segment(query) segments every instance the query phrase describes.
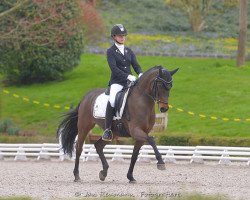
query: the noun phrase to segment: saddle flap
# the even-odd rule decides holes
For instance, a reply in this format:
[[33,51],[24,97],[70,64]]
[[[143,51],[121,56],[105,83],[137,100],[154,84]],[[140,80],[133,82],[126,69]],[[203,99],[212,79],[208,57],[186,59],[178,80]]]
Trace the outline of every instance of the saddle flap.
[[121,91],[117,93],[115,101],[115,110],[116,116],[121,118],[123,114],[125,107],[127,99],[130,89],[131,88],[126,88],[125,90],[121,90]]
[[119,91],[116,96],[115,103],[115,108],[116,114],[118,112],[119,113],[122,106],[123,101],[125,94],[125,92],[123,91]]

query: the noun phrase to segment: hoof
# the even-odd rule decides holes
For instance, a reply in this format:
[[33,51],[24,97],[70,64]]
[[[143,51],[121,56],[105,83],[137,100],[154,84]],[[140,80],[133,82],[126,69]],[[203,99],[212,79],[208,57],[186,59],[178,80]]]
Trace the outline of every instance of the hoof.
[[129,183],[134,184],[138,183],[137,182],[135,179],[134,180],[130,180]]
[[165,164],[157,164],[157,168],[160,170],[166,170],[166,168]]
[[100,170],[99,175],[99,179],[102,181],[104,181],[107,175],[105,177],[105,175],[102,170],[101,172]]
[[75,178],[74,182],[81,182],[81,179],[79,178]]

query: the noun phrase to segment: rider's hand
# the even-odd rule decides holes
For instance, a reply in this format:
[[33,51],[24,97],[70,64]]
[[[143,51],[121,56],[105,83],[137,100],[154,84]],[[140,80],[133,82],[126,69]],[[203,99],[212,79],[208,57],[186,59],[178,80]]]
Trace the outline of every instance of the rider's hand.
[[140,78],[143,74],[144,73],[140,73],[138,77]]
[[136,79],[136,77],[132,75],[128,75],[127,79],[132,82],[134,82]]

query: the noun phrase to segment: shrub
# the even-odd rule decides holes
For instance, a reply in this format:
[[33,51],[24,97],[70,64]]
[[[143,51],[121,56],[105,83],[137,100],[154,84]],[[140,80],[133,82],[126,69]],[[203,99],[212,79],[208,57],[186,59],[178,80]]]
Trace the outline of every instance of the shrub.
[[218,137],[208,137],[194,136],[190,136],[170,135],[172,136],[166,135],[162,135],[164,136],[158,136],[158,144],[162,145],[179,146],[199,146],[197,145],[206,146],[222,146],[249,147],[250,145],[250,138],[238,138]]
[[105,30],[102,18],[101,17],[97,11],[95,7],[95,3],[90,1],[84,2],[86,1],[81,1],[80,6],[81,9],[83,13],[83,21],[85,25],[85,38],[87,42],[92,43],[94,42],[95,43],[101,39],[105,33]]
[[19,133],[20,129],[16,127],[9,127],[9,129],[8,127],[6,131],[8,135],[13,135],[11,136],[15,135],[19,135]]
[[187,136],[161,136],[159,139],[159,143],[162,145],[168,145],[183,146],[188,146],[189,144],[189,139],[191,139]]
[[7,133],[9,135],[18,135],[20,130],[19,128],[15,127],[12,126],[12,120],[7,118],[5,119],[4,120],[0,122],[0,133]]
[[[28,4],[23,4],[21,8],[10,14],[5,16],[0,21],[0,72],[2,72],[7,82],[13,84],[27,84],[37,82],[42,82],[60,79],[63,73],[64,72],[70,70],[78,64],[83,47],[83,26],[81,12],[79,4],[80,1],[69,1],[65,0],[51,1],[47,0],[43,1],[37,0],[30,0]],[[8,1],[0,2],[0,13],[10,9]],[[13,0],[13,2],[18,3],[18,1]]]
[[0,133],[4,133],[6,129],[4,123],[2,122],[0,122]]
[[12,125],[12,121],[9,119],[8,118],[4,119],[4,120],[0,122],[0,133],[4,133],[8,131],[6,130]]

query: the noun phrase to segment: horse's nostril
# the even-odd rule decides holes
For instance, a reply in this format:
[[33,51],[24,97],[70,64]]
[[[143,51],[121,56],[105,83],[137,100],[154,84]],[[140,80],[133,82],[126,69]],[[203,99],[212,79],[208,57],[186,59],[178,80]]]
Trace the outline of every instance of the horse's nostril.
[[165,113],[163,112],[167,112],[168,108],[162,107],[160,108],[160,112]]

